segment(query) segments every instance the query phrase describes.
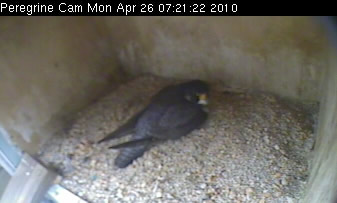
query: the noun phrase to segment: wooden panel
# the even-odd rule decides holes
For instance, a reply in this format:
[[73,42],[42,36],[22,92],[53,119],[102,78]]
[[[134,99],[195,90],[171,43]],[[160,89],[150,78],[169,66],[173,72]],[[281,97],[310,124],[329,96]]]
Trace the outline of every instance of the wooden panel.
[[41,165],[31,157],[25,153],[17,169],[8,184],[1,199],[0,203],[8,203],[12,202],[19,203],[37,203],[41,201],[57,176],[58,175],[50,171]]

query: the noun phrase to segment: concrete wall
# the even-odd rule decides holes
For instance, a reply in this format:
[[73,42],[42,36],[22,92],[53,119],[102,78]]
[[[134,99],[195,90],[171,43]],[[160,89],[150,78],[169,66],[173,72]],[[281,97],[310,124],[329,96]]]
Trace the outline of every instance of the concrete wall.
[[111,52],[113,44],[105,42],[111,38],[103,25],[94,18],[80,17],[73,18],[67,17],[1,17],[0,22],[0,111],[0,124],[12,137],[14,142],[28,152],[35,153],[39,145],[43,141],[56,130],[65,126],[67,119],[80,109],[94,100],[108,88],[113,88],[119,79],[124,80],[123,75],[119,70],[115,55]]
[[329,68],[325,75],[324,84],[322,87],[323,94],[321,101],[319,121],[319,125],[317,131],[317,136],[314,153],[314,158],[312,162],[312,167],[305,199],[301,202],[306,203],[336,203],[337,197],[337,161],[336,157],[337,153],[337,60],[336,58],[337,52],[330,52]]
[[321,69],[326,68],[326,40],[321,28],[316,25],[312,18],[306,17],[200,17],[181,16],[177,17],[107,17],[106,22],[112,36],[119,41],[116,45],[119,59],[129,73],[147,72],[164,76],[184,78],[198,77],[212,81],[216,80],[222,81],[224,85],[233,87],[269,91],[284,96],[313,102],[319,98],[319,92],[317,88],[321,77]]

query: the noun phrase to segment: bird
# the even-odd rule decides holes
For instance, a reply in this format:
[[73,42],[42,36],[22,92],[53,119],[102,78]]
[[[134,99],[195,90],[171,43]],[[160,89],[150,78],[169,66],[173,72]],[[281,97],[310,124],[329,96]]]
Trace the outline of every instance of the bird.
[[168,140],[175,140],[180,138],[199,128],[204,124],[208,117],[208,110],[205,108],[208,103],[209,89],[209,85],[204,81],[197,79],[196,79],[168,86],[162,89],[150,99],[149,104],[144,108],[133,116],[117,129],[102,139],[97,142],[99,144],[106,141],[123,137],[127,135],[132,134],[131,140],[121,144],[110,146],[109,149],[119,149],[120,151],[115,160],[114,163],[118,168],[124,168],[130,165],[135,160],[139,158],[155,144],[161,142]]

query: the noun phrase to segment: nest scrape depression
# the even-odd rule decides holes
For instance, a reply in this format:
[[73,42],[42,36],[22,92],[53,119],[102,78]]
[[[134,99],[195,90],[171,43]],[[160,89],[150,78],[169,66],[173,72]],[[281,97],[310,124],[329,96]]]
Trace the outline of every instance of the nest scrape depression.
[[136,79],[122,85],[103,98],[83,111],[78,113],[78,117],[68,131],[59,133],[43,146],[39,155],[40,160],[46,165],[56,168],[63,176],[60,184],[89,202],[95,203],[106,202],[237,202],[254,202],[258,203],[271,202],[296,202],[300,199],[307,180],[308,172],[308,155],[311,150],[313,143],[312,123],[307,114],[299,109],[289,107],[275,97],[267,94],[237,93],[224,93],[216,88],[212,89],[209,108],[210,114],[209,119],[202,129],[194,131],[187,136],[175,141],[169,141],[154,147],[131,165],[124,169],[118,169],[114,167],[113,162],[119,151],[109,150],[108,146],[121,142],[127,139],[114,140],[98,145],[92,144],[117,128],[147,103],[150,97],[163,87],[174,81],[154,76],[141,76]]

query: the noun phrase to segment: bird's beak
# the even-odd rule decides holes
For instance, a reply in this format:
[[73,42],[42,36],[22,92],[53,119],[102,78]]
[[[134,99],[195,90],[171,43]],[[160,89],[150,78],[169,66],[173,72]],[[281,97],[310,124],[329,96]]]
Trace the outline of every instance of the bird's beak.
[[209,104],[208,103],[207,96],[207,94],[201,94],[200,93],[199,98],[198,104],[205,105]]

